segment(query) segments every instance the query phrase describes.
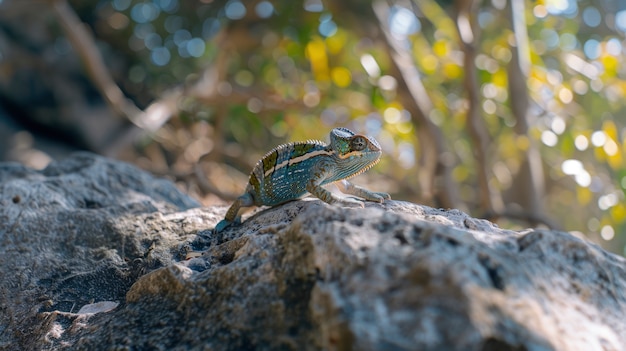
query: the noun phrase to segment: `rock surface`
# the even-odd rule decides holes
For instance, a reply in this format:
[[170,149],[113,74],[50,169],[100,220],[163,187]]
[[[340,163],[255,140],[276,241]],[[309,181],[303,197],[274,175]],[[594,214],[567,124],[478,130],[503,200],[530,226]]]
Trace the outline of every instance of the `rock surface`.
[[542,230],[508,231],[454,210],[446,211],[393,200],[381,205],[368,203],[365,209],[341,208],[310,199],[256,212],[241,227],[228,229],[218,238],[209,230],[222,216],[226,208],[198,208],[198,203],[176,190],[172,183],[156,179],[130,165],[87,154],[79,154],[39,172],[14,164],[0,164],[0,350],[448,350],[626,350],[626,260],[569,234]]

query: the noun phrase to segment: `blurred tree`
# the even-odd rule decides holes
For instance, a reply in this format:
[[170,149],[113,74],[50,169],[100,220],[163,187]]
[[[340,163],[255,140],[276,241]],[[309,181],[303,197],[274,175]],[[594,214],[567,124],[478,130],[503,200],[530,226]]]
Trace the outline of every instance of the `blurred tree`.
[[5,0],[0,1],[0,120],[16,132],[4,139],[3,158],[28,162],[39,167],[60,154],[40,140],[71,141],[70,148],[86,149],[131,160],[156,173],[171,176],[208,204],[239,193],[253,164],[270,148],[286,140],[325,139],[330,128],[343,125],[378,137],[387,157],[361,181],[376,181],[378,190],[391,192],[394,197],[436,206],[460,208],[509,226],[544,225],[587,234],[591,239],[616,252],[625,252],[626,122],[618,117],[624,115],[626,6],[620,3],[565,0],[515,1],[500,0],[400,1],[256,1],[104,0],[98,1],[52,0],[38,4],[42,11],[32,12],[29,1]]

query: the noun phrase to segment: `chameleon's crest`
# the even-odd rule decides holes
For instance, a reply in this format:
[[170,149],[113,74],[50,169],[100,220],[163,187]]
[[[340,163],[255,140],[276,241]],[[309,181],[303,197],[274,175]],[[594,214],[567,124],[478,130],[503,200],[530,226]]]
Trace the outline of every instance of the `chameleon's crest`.
[[336,128],[331,131],[330,136],[330,145],[331,149],[337,151],[339,155],[343,155],[351,151],[350,148],[350,140],[355,134],[351,131],[347,129],[343,128]]

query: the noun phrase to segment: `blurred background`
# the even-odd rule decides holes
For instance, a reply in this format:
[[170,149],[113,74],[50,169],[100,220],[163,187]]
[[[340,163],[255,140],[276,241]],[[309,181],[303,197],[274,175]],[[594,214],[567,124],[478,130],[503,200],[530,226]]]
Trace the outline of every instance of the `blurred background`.
[[625,254],[626,125],[624,99],[626,92],[626,2],[603,0],[513,0],[382,1],[348,0],[263,1],[173,0],[0,0],[0,160],[19,162],[38,169],[77,150],[85,150],[134,163],[145,170],[170,179],[206,205],[228,203],[243,191],[252,166],[270,149],[283,142],[312,139],[326,140],[332,127],[343,126],[375,137],[384,149],[384,158],[375,168],[354,180],[375,190],[389,192],[393,198],[446,208],[457,208],[508,228],[549,227],[583,235],[614,252]]

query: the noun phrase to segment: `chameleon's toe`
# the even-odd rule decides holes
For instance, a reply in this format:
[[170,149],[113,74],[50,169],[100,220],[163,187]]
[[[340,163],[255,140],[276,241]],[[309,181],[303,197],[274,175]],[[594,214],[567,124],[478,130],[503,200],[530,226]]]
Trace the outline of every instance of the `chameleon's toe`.
[[383,200],[390,200],[391,198],[389,194],[388,193],[380,192],[375,192],[375,193],[379,198],[380,196],[380,201],[381,203],[385,201]]
[[382,203],[386,200],[387,200],[391,199],[390,195],[386,193],[380,192],[368,192],[364,198],[369,201],[375,202]]

